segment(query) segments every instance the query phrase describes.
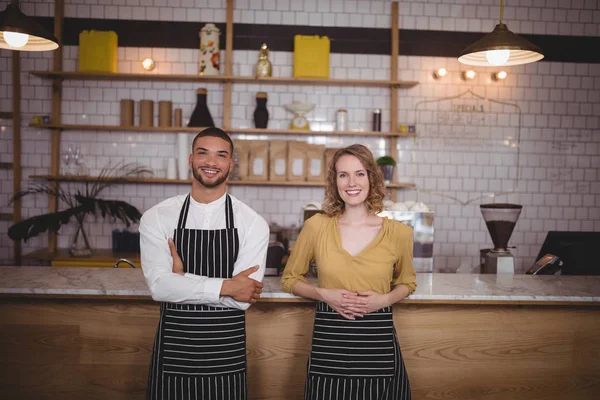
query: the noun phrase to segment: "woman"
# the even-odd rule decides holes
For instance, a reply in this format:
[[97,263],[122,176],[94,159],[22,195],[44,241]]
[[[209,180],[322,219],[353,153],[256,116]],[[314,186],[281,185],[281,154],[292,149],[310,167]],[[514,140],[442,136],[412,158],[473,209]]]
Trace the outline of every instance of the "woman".
[[[387,400],[410,399],[410,388],[393,323],[391,305],[403,299],[414,291],[416,277],[412,261],[412,230],[402,223],[376,216],[382,209],[385,190],[382,174],[369,150],[364,146],[356,144],[336,151],[327,172],[324,210],[326,215],[317,214],[306,221],[295,245],[282,277],[283,288],[288,292],[317,301],[313,339],[305,388],[305,399],[352,399]],[[318,287],[311,286],[304,277],[313,258],[318,266]]]

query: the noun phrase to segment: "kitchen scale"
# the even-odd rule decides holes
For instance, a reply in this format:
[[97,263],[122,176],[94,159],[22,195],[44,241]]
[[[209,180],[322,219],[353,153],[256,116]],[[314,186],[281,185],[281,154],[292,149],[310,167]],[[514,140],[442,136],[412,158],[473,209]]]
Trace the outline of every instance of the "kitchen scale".
[[285,105],[286,109],[291,112],[295,115],[290,124],[290,129],[297,130],[310,130],[310,126],[307,119],[306,120],[305,114],[313,110],[315,106],[314,104],[303,103],[298,101],[293,101],[292,103]]
[[482,250],[482,273],[493,274],[514,274],[515,270],[514,264],[514,258],[508,249],[508,243],[520,214],[522,210],[522,205],[504,203],[504,204],[499,203],[497,204],[488,204],[480,205],[481,211],[494,245],[493,249]]

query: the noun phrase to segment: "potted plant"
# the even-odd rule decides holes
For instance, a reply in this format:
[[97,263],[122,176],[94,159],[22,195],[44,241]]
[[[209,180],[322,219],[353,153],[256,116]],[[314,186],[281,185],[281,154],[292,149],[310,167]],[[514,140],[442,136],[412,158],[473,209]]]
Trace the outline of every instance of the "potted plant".
[[144,176],[150,176],[152,171],[135,163],[120,163],[112,167],[104,167],[98,177],[91,178],[84,183],[84,187],[81,191],[81,184],[59,185],[54,182],[48,182],[41,184],[32,184],[26,189],[15,194],[11,202],[28,195],[40,193],[57,197],[62,205],[67,205],[65,209],[28,218],[13,225],[8,229],[8,236],[13,240],[21,240],[25,241],[47,231],[57,233],[63,225],[67,224],[75,217],[77,228],[70,250],[71,255],[84,256],[91,256],[91,248],[83,226],[85,215],[94,215],[99,211],[103,218],[108,217],[124,222],[128,226],[140,220],[141,214],[137,208],[124,201],[118,200],[107,200],[99,198],[100,193],[105,189],[115,184],[125,182],[128,178]]
[[382,171],[384,177],[385,183],[390,183],[393,179],[394,173],[394,169],[396,166],[396,162],[391,156],[385,155],[386,156],[379,157],[376,161],[380,167]]

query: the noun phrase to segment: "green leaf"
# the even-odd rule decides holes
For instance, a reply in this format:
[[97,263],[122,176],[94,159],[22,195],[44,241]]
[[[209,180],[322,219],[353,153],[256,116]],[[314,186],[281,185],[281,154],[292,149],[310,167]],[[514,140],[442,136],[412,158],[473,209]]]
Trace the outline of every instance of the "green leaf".
[[114,200],[95,199],[93,198],[81,196],[76,196],[77,201],[79,202],[84,210],[89,213],[94,213],[99,210],[103,218],[110,217],[121,221],[128,226],[139,221],[142,215],[138,209],[124,201]]
[[61,226],[69,223],[70,219],[77,214],[83,212],[82,208],[74,207],[63,211],[45,214],[29,218],[12,225],[8,230],[8,236],[13,240],[22,240],[26,242],[29,238],[34,237],[45,232],[58,232]]
[[128,226],[140,220],[141,214],[137,208],[123,201],[115,200],[106,200],[98,198],[101,192],[108,187],[125,182],[125,178],[151,176],[153,172],[148,168],[135,163],[121,163],[103,168],[98,177],[94,178],[91,183],[85,182],[85,190],[81,191],[81,185],[75,189],[72,185],[55,182],[48,182],[41,184],[32,184],[26,189],[15,194],[11,200],[13,202],[25,196],[30,195],[42,194],[56,197],[70,207],[65,210],[32,217],[11,226],[8,232],[9,237],[14,240],[26,240],[45,232],[58,232],[61,226],[69,223],[73,215],[80,221],[86,214],[95,214],[99,211],[103,218],[109,217],[123,222]]
[[391,165],[395,166],[396,165],[396,161],[390,156],[386,156],[379,157],[376,161],[378,165]]

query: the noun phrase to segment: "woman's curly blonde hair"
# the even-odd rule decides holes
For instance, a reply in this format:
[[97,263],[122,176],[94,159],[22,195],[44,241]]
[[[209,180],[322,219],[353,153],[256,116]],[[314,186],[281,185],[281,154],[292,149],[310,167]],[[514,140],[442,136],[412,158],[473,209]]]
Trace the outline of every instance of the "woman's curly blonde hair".
[[358,144],[354,144],[347,147],[339,149],[332,158],[327,168],[325,190],[325,197],[323,207],[325,214],[331,217],[341,215],[345,209],[345,204],[340,195],[337,188],[337,175],[336,166],[337,162],[342,156],[349,155],[356,157],[361,163],[366,170],[369,182],[369,192],[365,202],[370,213],[376,214],[383,210],[383,200],[385,196],[385,187],[383,175],[373,155],[369,149],[363,145]]

